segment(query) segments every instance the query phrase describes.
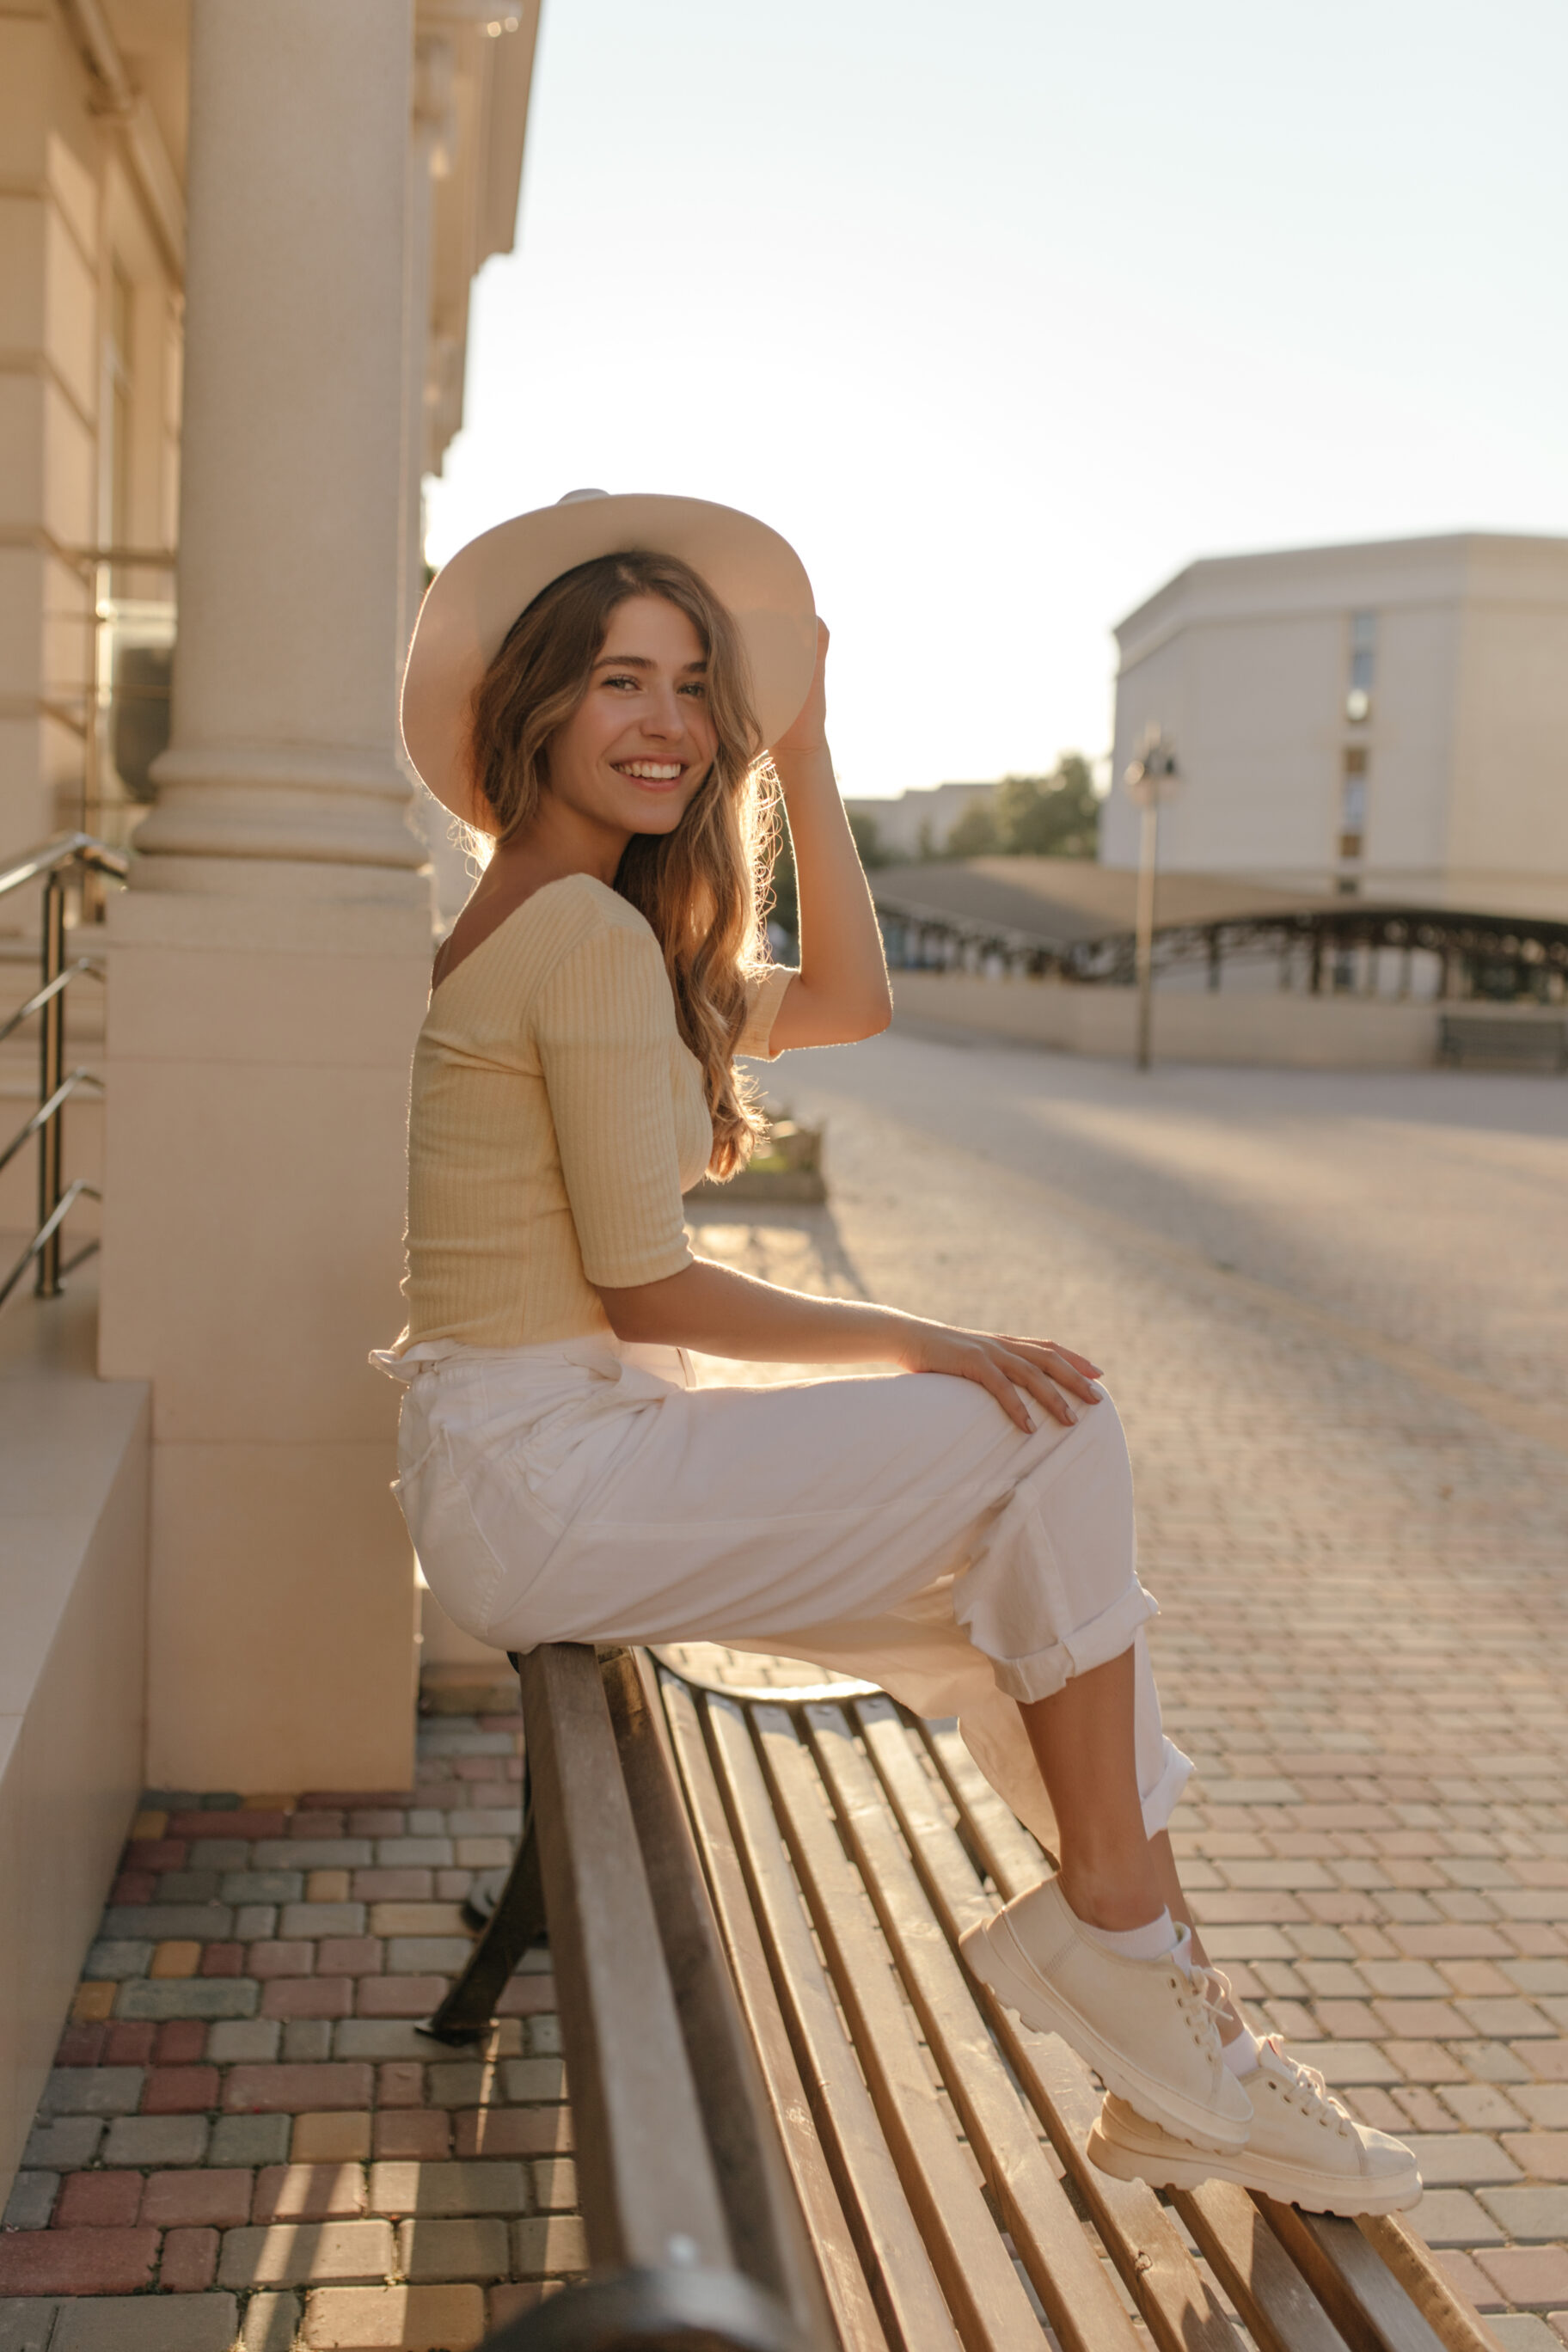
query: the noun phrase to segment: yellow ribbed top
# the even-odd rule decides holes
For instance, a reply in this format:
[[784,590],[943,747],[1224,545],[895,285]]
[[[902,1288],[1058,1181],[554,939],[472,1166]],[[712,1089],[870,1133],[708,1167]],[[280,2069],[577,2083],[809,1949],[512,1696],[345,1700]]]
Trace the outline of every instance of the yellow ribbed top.
[[[510,1347],[574,1338],[609,1328],[595,1284],[620,1287],[662,1279],[691,1262],[683,1230],[682,1191],[701,1177],[713,1146],[699,1064],[681,1041],[660,948],[645,918],[604,883],[579,874],[544,886],[505,919],[437,986],[415,1051],[410,1110],[406,1296],[410,1321],[395,1349],[443,1339],[484,1347]],[[791,971],[780,967],[757,977],[740,1052],[763,1056]]]

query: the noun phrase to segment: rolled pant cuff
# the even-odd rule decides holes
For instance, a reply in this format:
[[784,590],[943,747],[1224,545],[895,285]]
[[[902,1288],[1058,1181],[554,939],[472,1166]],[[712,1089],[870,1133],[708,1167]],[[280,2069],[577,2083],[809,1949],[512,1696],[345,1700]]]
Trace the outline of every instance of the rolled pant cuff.
[[[1110,1608],[1048,1647],[1017,1658],[991,1659],[998,1689],[1019,1704],[1030,1704],[1055,1695],[1072,1678],[1089,1672],[1130,1649],[1139,1627],[1159,1613],[1157,1602],[1135,1580]],[[982,1649],[985,1646],[978,1630],[971,1623],[970,1635]]]

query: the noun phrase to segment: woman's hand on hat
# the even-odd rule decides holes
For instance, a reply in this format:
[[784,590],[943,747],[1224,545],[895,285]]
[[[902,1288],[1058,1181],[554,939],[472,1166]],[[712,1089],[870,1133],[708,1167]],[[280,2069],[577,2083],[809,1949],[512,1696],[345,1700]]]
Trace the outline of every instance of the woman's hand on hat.
[[1010,1419],[1027,1433],[1038,1426],[1026,1401],[1030,1399],[1058,1422],[1070,1426],[1079,1417],[1068,1398],[1093,1403],[1103,1394],[1094,1384],[1099,1370],[1089,1360],[1055,1342],[984,1333],[900,1317],[903,1330],[895,1360],[907,1371],[944,1373],[971,1380],[989,1391]]
[[818,617],[816,664],[810,690],[799,713],[772,748],[775,765],[826,751],[825,669],[830,635],[826,624]]

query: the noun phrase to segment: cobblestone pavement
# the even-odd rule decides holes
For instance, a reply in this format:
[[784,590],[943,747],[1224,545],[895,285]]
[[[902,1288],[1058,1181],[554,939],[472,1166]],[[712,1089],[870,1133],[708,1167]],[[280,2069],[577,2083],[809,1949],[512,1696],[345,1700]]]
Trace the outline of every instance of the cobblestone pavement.
[[[856,1055],[813,1055],[772,1076],[796,1109],[829,1117],[831,1203],[825,1211],[708,1206],[694,1231],[709,1255],[819,1292],[870,1296],[953,1320],[1048,1331],[1093,1349],[1129,1423],[1139,1483],[1143,1571],[1165,1612],[1152,1633],[1170,1726],[1199,1766],[1174,1833],[1204,1933],[1247,2000],[1373,2122],[1415,2138],[1429,2189],[1415,2218],[1514,2352],[1568,2342],[1568,1643],[1563,1622],[1568,1472],[1561,1287],[1568,1262],[1567,1097],[1545,1083],[1441,1075],[1418,1083],[1234,1072],[1163,1072],[1146,1098],[1130,1074],[1047,1056],[893,1038]],[[526,1969],[482,2053],[448,2058],[413,2034],[467,1950],[460,1896],[516,1836],[521,1740],[503,1685],[482,1702],[437,1678],[422,1743],[415,1790],[342,1796],[164,1792],[137,1820],[0,2237],[0,2352],[345,2352],[462,2347],[583,2263],[551,1979]]]

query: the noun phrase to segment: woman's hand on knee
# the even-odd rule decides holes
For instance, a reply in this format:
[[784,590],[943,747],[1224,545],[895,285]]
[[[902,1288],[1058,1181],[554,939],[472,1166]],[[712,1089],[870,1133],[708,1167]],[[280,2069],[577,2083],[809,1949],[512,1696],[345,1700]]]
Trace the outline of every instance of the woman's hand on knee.
[[1092,1384],[1099,1370],[1090,1360],[1053,1342],[970,1331],[910,1318],[897,1360],[905,1370],[941,1373],[969,1379],[989,1391],[1010,1419],[1026,1433],[1038,1426],[1026,1400],[1032,1400],[1066,1426],[1079,1418],[1068,1398],[1072,1395],[1090,1403],[1100,1401],[1100,1391]]

